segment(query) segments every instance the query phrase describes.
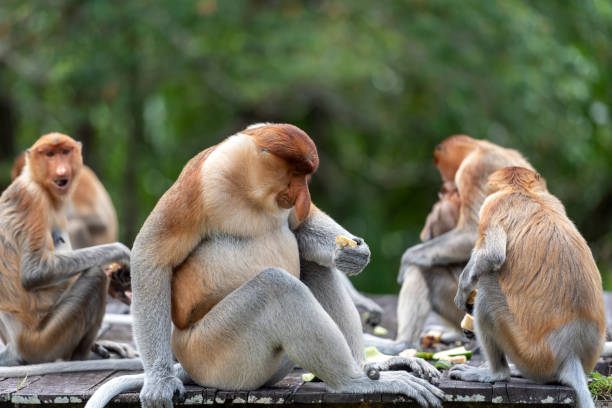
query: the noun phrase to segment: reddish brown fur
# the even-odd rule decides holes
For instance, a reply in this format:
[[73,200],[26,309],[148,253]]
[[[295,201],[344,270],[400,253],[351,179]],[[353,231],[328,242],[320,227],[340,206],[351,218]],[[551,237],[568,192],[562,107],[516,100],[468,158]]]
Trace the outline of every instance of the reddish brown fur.
[[[551,332],[564,325],[579,320],[595,322],[603,339],[605,327],[605,317],[601,278],[588,245],[567,216],[559,200],[547,192],[545,182],[532,170],[511,166],[493,173],[490,178],[490,190],[495,194],[488,199],[482,209],[479,230],[480,238],[475,246],[480,247],[489,226],[500,225],[507,233],[507,247],[506,260],[499,272],[500,287],[506,298],[510,314],[496,317],[502,329],[499,338],[507,340],[512,350],[511,356],[519,356],[521,363],[532,369],[535,373],[551,374],[554,369],[554,359],[548,344],[548,337]],[[583,368],[588,372],[592,369],[599,354],[599,349],[581,356]]]
[[50,232],[52,224],[65,226],[66,222],[62,206],[69,193],[56,191],[50,182],[54,174],[53,164],[58,163],[57,158],[50,165],[44,154],[48,149],[56,148],[60,151],[68,146],[72,148],[74,152],[59,160],[74,168],[68,170],[72,177],[78,176],[81,161],[80,156],[80,146],[72,139],[67,136],[55,133],[41,137],[30,150],[31,157],[27,158],[29,171],[23,173],[0,195],[0,287],[3,291],[0,301],[0,311],[10,313],[27,327],[36,327],[51,309],[66,288],[71,284],[72,280],[56,286],[31,292],[24,290],[20,280],[20,261],[24,250],[38,254],[44,259],[54,247]]
[[284,160],[296,171],[302,174],[311,174],[315,172],[318,167],[319,161],[316,147],[314,143],[307,134],[297,127],[289,124],[273,124],[244,130],[241,133],[252,136],[260,148],[266,148],[274,155]]
[[[71,243],[74,249],[115,242],[118,238],[118,223],[115,210],[109,194],[93,171],[88,166],[83,165],[71,196],[68,214],[68,218]],[[12,181],[19,176],[25,164],[25,151],[15,159],[11,172]],[[83,228],[87,229],[87,239],[83,242],[78,231]],[[95,228],[88,228],[92,221],[96,224]]]
[[434,152],[434,162],[439,170],[444,182],[454,182],[457,187],[458,193],[461,198],[461,207],[457,227],[465,227],[476,228],[478,221],[478,212],[487,195],[486,189],[488,177],[495,171],[508,166],[519,166],[532,169],[531,165],[516,150],[504,148],[484,140],[477,140],[465,135],[454,135],[441,142]]

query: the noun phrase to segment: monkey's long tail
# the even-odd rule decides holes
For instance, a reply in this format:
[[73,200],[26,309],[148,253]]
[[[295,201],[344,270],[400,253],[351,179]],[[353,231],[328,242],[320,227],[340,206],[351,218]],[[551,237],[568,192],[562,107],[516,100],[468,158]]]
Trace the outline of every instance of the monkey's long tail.
[[143,370],[142,361],[137,357],[132,359],[112,359],[94,360],[72,361],[47,363],[7,367],[0,367],[0,377],[21,377],[37,375],[54,374],[72,372],[109,370]]
[[133,390],[139,390],[144,384],[144,374],[138,374],[136,375],[129,375],[113,378],[101,386],[92,396],[85,405],[85,408],[104,408],[116,395]]
[[[134,375],[129,375],[113,378],[98,388],[85,405],[85,408],[103,408],[116,396],[124,392],[140,390],[144,384],[144,374],[138,374]],[[174,374],[180,379],[183,384],[191,382],[191,380],[187,374],[182,368],[178,362],[173,366]]]

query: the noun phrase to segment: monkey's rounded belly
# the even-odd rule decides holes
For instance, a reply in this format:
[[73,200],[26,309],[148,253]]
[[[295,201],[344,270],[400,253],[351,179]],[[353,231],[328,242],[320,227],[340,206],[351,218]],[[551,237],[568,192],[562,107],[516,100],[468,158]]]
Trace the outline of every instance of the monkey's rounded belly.
[[175,326],[183,330],[199,320],[224,297],[268,267],[280,267],[299,279],[299,255],[297,243],[294,234],[286,226],[270,233],[254,237],[217,236],[203,241],[173,273],[172,284],[172,319]]

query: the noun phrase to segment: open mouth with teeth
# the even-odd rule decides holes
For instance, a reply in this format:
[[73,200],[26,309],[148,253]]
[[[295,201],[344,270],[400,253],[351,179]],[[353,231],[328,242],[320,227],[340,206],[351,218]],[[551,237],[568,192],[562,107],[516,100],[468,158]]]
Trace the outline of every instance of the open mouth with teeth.
[[53,180],[54,184],[60,189],[63,190],[67,189],[70,179],[68,178],[59,178]]

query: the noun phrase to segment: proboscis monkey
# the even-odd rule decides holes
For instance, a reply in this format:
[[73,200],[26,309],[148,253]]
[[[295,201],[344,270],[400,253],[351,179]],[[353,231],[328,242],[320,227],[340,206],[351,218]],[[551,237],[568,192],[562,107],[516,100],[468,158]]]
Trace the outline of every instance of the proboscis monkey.
[[[79,177],[75,181],[74,190],[66,206],[68,222],[68,231],[72,247],[76,249],[115,242],[118,238],[118,224],[116,212],[110,197],[100,180],[88,166],[83,165]],[[11,171],[12,180],[18,177],[25,165],[25,151],[16,158]]]
[[[79,177],[74,180],[75,185],[65,207],[67,216],[67,229],[72,248],[77,249],[116,242],[118,239],[118,224],[116,212],[111,199],[108,193],[101,182],[92,170],[87,165],[82,165]],[[103,266],[110,279],[109,295],[129,305],[131,294],[128,265],[112,264]],[[21,173],[26,164],[26,152],[22,152],[15,160],[11,172],[11,179],[15,180]]]
[[[0,336],[6,345],[0,354],[0,367],[65,360],[77,360],[86,358],[92,348],[104,314],[108,279],[101,266],[112,262],[129,263],[130,250],[122,244],[115,243],[73,250],[68,235],[65,207],[73,190],[82,166],[81,145],[68,136],[57,133],[51,133],[40,138],[25,154],[25,168],[0,197]],[[3,375],[12,375],[4,369]]]
[[508,166],[520,166],[534,170],[521,154],[515,150],[501,147],[484,140],[477,140],[465,135],[455,135],[446,139],[437,146],[434,152],[434,163],[440,172],[443,182],[455,182],[461,203],[457,224],[455,228],[437,237],[414,246],[410,248],[403,254],[398,279],[399,284],[403,282],[406,269],[409,265],[415,265],[427,267],[466,263],[477,238],[478,212],[486,196],[487,178],[495,171]]
[[604,344],[605,312],[600,275],[587,243],[567,216],[561,202],[547,191],[545,181],[532,170],[519,167],[509,167],[493,173],[489,178],[490,194],[480,211],[479,236],[469,261],[461,275],[455,301],[458,307],[467,310],[467,300],[474,289],[478,289],[474,306],[475,331],[489,364],[489,368],[480,368],[464,365],[454,367],[450,373],[452,377],[468,381],[490,382],[509,379],[510,373],[506,356],[514,363],[523,376],[541,382],[559,382],[569,385],[576,391],[579,408],[594,407],[585,377],[594,367]]
[[[442,317],[450,326],[458,329],[464,313],[454,305],[453,299],[457,289],[457,280],[462,267],[458,265],[449,265],[437,267],[423,267],[416,265],[408,265],[406,269],[398,301],[397,311],[398,333],[395,341],[365,334],[365,344],[369,346],[375,346],[382,352],[386,354],[396,354],[408,348],[416,347],[427,317],[432,310]],[[442,189],[438,195],[439,200],[435,203],[426,219],[425,225],[420,235],[422,241],[427,241],[455,228],[459,215],[461,201],[457,190],[453,182],[448,181],[443,183]]]
[[[258,124],[248,128],[203,151],[188,162],[177,180],[163,196],[145,222],[134,243],[131,266],[133,295],[132,306],[135,339],[145,367],[145,375],[120,377],[102,386],[88,402],[88,407],[101,407],[117,393],[144,383],[140,396],[143,407],[171,407],[173,394],[184,391],[182,381],[189,378],[201,385],[230,390],[254,389],[280,380],[296,363],[323,379],[332,391],[362,393],[392,392],[407,395],[422,405],[440,406],[441,392],[426,381],[403,371],[382,371],[378,380],[373,380],[364,374],[364,353],[360,319],[356,309],[333,269],[339,270],[350,275],[358,273],[369,263],[370,253],[367,244],[347,231],[311,203],[308,182],[319,164],[315,145],[308,135],[297,127],[286,124]],[[415,360],[406,361],[414,371],[437,375],[426,362]],[[336,235],[343,235],[357,241],[357,247],[340,247],[335,244]],[[173,353],[181,364],[173,365]]]

